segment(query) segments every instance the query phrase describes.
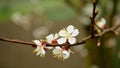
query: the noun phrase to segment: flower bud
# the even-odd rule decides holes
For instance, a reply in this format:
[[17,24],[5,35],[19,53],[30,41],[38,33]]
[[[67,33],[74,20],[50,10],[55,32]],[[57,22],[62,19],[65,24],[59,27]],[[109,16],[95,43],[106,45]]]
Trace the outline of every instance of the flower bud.
[[103,30],[104,29],[106,28],[106,20],[103,18],[102,18],[94,24],[98,25],[96,26]]

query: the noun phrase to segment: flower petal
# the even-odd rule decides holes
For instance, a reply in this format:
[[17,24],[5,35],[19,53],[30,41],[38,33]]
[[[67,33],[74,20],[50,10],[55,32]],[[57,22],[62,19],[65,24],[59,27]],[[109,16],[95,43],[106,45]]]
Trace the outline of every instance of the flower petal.
[[74,44],[76,42],[76,38],[71,38],[69,40],[68,38],[68,42],[71,44]]
[[40,55],[40,51],[39,50],[36,54],[37,56]]
[[67,39],[65,38],[61,38],[57,40],[58,44],[62,44],[66,43]]
[[42,48],[41,50],[41,54],[44,55],[46,54],[46,51]]
[[63,59],[68,59],[70,56],[70,52],[69,52],[65,50],[64,50],[62,54]]
[[41,46],[41,42],[39,40],[35,40],[33,41],[36,45]]
[[66,30],[62,29],[63,30],[60,30],[58,34],[60,35],[58,36],[64,36],[62,37],[66,36]]
[[62,49],[62,48],[58,46],[56,46],[55,49],[63,50]]
[[79,33],[78,29],[75,29],[72,33],[72,35],[73,37],[78,35]]
[[43,50],[42,46],[36,54],[38,56],[39,54],[42,58],[43,55],[44,57],[46,53],[44,49]]
[[74,29],[74,26],[70,25],[67,27],[67,31],[70,33],[72,33]]
[[53,38],[53,34],[49,34],[51,35],[46,36],[47,42],[50,43],[52,42]]
[[55,55],[56,55],[60,54],[61,50],[57,49],[55,49],[51,52]]
[[36,46],[38,47],[32,52],[36,52],[34,53],[38,52],[39,48],[40,50],[40,46]]
[[57,39],[59,37],[57,33],[56,33],[54,37],[54,39]]
[[48,49],[53,49],[53,47],[45,47]]

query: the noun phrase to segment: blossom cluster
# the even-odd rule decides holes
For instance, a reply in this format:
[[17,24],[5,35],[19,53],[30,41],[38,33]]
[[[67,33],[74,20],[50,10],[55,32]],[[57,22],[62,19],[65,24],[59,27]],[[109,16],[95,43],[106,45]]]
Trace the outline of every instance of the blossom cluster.
[[[41,57],[45,57],[46,51],[46,50],[50,49],[54,50],[52,52],[54,56],[55,57],[59,59],[64,59],[62,60],[67,59],[70,57],[70,53],[73,51],[70,50],[70,46],[66,45],[68,44],[72,44],[71,45],[76,43],[76,38],[75,38],[79,33],[78,29],[76,29],[73,25],[69,25],[68,27],[67,25],[67,28],[62,29],[57,33],[48,35],[48,37],[47,35],[45,40],[33,40],[33,41],[37,46],[35,50],[34,51],[38,57],[39,54]],[[45,45],[47,44],[53,44],[53,46],[54,47],[49,47]],[[65,45],[63,46],[54,46],[55,45]]]

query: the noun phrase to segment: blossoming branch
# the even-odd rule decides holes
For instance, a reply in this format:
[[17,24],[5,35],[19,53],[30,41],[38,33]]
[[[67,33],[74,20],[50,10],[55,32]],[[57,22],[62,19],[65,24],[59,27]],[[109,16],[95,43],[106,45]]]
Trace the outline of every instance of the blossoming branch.
[[120,34],[117,31],[118,28],[120,28],[120,24],[112,27],[110,28],[106,28],[106,20],[103,18],[102,18],[99,20],[95,21],[96,15],[98,14],[98,10],[96,10],[96,7],[98,0],[93,0],[93,9],[92,16],[90,16],[91,24],[90,35],[85,37],[86,38],[83,38],[79,40],[78,40],[74,37],[78,36],[79,32],[77,28],[72,25],[69,25],[65,28],[61,29],[58,33],[52,34],[49,35],[44,38],[46,39],[34,40],[32,42],[28,42],[14,39],[10,39],[2,37],[0,37],[0,41],[2,41],[16,43],[30,45],[36,48],[33,52],[35,52],[37,56],[45,57],[46,53],[47,50],[52,49],[52,52],[54,56],[55,57],[59,59],[67,59],[71,56],[69,55],[73,52],[69,49],[71,48],[69,47],[76,46],[86,43],[89,39],[96,38],[97,38],[98,41],[96,45],[99,46],[100,46],[100,41],[102,36],[107,33],[110,32],[112,32],[117,35]]

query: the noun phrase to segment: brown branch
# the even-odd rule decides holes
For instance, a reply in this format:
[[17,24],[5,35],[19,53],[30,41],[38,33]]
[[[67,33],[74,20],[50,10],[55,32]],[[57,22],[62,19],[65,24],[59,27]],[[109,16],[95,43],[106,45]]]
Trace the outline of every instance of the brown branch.
[[0,37],[0,41],[2,41],[9,42],[22,44],[31,45],[34,47],[36,46],[33,42],[29,42],[20,40],[14,39],[9,39],[4,37]]
[[[31,45],[31,46],[36,47],[36,44],[32,43],[34,42],[29,42],[15,39],[9,39],[4,37],[0,37],[0,41],[2,41],[14,43],[22,44]],[[78,42],[72,45],[68,44],[66,45],[71,46],[79,45],[84,43],[92,37],[90,36],[84,38]],[[58,45],[60,44],[51,44],[47,43],[46,46],[63,46],[67,44]]]
[[93,36],[90,36],[94,38],[95,37],[94,32],[94,30],[95,18],[98,13],[98,11],[96,9],[97,4],[98,0],[93,0],[93,9],[92,16],[90,16],[91,23],[91,27],[90,32],[91,30],[90,34]]
[[114,32],[114,34],[119,27],[120,29],[120,24],[117,25],[111,28],[107,29],[105,29],[102,33],[94,35],[97,37],[100,37],[109,32]]
[[[36,47],[36,46],[33,42],[21,41],[23,40],[10,39],[2,37],[0,37],[0,41],[2,41],[14,43],[23,44],[30,45],[34,47]],[[115,32],[119,27],[120,29],[120,24],[111,28],[106,29],[102,32],[98,34],[95,34],[95,38],[96,38],[100,37],[109,32]],[[69,46],[77,46],[85,43],[90,39],[92,38],[90,34],[89,36],[86,37],[81,39],[79,42],[75,42],[77,43],[70,45],[72,44],[66,44]],[[57,45],[53,44],[48,44],[47,42],[46,46],[54,46],[52,47],[57,46],[64,46],[65,44],[60,45],[56,44]]]

